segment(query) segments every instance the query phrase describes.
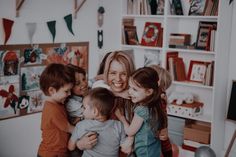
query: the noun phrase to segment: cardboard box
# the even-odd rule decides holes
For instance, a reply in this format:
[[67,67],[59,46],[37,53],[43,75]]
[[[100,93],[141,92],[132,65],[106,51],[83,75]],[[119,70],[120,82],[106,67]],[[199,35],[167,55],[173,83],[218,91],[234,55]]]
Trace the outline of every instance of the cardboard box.
[[210,126],[197,124],[189,124],[184,127],[184,139],[189,140],[190,140],[201,143],[206,144],[210,144],[210,135],[211,130]]

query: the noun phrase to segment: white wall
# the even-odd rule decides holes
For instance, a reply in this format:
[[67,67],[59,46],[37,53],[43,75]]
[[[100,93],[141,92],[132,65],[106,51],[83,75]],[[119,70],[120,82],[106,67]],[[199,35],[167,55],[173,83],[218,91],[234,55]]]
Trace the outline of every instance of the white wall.
[[[232,25],[231,38],[230,45],[230,56],[229,69],[228,92],[227,96],[228,94],[227,102],[228,102],[226,106],[228,107],[230,96],[232,81],[232,80],[236,80],[236,72],[235,70],[236,64],[235,60],[236,56],[236,43],[235,45],[236,39],[236,28],[235,30],[236,22],[236,2],[234,2],[230,5],[233,5]],[[227,148],[234,132],[236,129],[236,122],[230,121],[227,120],[225,124],[225,152]],[[235,155],[236,157],[236,141],[235,141],[231,151],[230,156],[234,157]]]
[[[56,20],[56,34],[55,43],[70,42],[89,41],[89,78],[93,77],[96,73],[98,65],[98,54],[104,52],[121,48],[120,47],[120,17],[121,1],[113,0],[87,0],[83,6],[77,14],[77,19],[73,20],[73,29],[76,36],[72,36],[67,29],[63,17],[73,12],[74,6],[74,0],[26,0],[23,5],[18,18],[15,17],[15,0],[0,0],[0,18],[6,18],[14,20],[14,24],[11,36],[7,44],[27,44],[29,43],[27,31],[25,25],[26,22],[37,22],[37,29],[34,38],[34,43],[52,43],[52,39],[47,27],[46,22],[52,20]],[[0,121],[0,157],[31,157],[36,156],[38,147],[41,140],[40,121],[41,117],[41,113]],[[101,29],[104,31],[104,47],[102,50],[98,50],[97,45],[97,10],[99,5],[104,5],[105,10],[104,17],[104,24]],[[2,23],[0,23],[0,44],[3,44],[4,39],[4,35],[2,27]]]

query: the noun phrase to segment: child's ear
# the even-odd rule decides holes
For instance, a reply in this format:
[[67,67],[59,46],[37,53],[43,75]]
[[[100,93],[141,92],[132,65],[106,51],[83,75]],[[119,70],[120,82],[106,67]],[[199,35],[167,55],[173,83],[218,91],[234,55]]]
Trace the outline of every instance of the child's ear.
[[99,112],[97,108],[95,107],[93,107],[94,112],[93,110],[95,116],[97,116],[95,117],[99,116]]
[[53,87],[49,87],[48,90],[49,95],[53,95],[56,91],[57,90]]
[[154,90],[151,88],[147,89],[146,92],[147,96],[149,96],[153,94]]

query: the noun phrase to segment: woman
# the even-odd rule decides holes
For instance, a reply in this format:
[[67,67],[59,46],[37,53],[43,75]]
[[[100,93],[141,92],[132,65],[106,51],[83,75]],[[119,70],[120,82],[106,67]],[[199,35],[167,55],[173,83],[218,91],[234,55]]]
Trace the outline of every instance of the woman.
[[[115,104],[121,111],[126,116],[127,120],[132,120],[133,112],[133,104],[129,98],[128,95],[128,81],[131,74],[134,70],[135,68],[133,62],[133,61],[129,55],[122,51],[114,51],[116,52],[111,52],[107,57],[105,63],[104,69],[104,73],[103,77],[105,82],[110,88],[111,91],[116,95]],[[97,143],[93,142],[89,142],[91,141],[86,137],[81,139],[81,140],[77,142],[77,146],[81,149],[88,149],[95,145]],[[113,119],[117,119],[115,115],[111,118]],[[125,154],[121,154],[120,156],[126,156]],[[129,153],[129,150],[125,151]]]

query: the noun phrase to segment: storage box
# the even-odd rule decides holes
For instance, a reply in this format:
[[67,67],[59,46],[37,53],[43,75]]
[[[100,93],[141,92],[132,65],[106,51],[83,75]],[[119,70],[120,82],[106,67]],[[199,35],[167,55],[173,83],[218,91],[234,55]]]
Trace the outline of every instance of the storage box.
[[169,114],[173,114],[177,116],[194,117],[200,115],[204,114],[203,113],[203,103],[199,102],[193,102],[195,103],[187,104],[178,105],[175,103],[173,103],[169,105],[168,104],[167,111]]
[[210,144],[210,135],[211,130],[210,126],[203,125],[197,124],[188,124],[190,125],[186,125],[184,129],[184,139],[189,140],[190,140],[201,143],[206,144]]

